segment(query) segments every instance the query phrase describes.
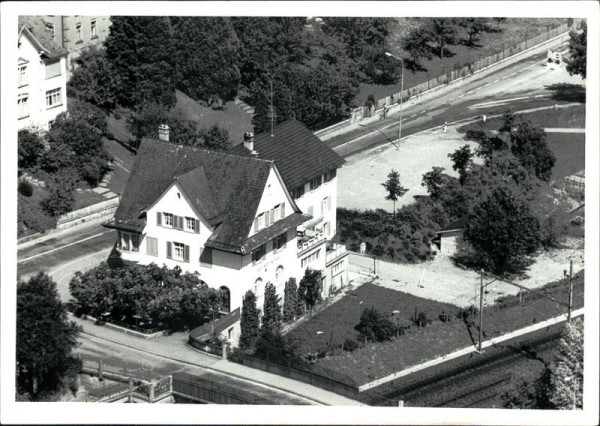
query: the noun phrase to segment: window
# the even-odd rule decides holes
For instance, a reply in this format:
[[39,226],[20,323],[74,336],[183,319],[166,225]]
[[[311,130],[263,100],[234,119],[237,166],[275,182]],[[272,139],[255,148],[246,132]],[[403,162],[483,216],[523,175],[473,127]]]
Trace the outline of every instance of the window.
[[186,230],[197,233],[200,231],[199,220],[195,219],[196,218],[185,217]]
[[55,77],[61,75],[61,65],[60,61],[56,61],[54,62],[47,62],[45,66],[45,78],[47,79]]
[[336,177],[336,169],[334,169],[326,173],[325,174],[325,182],[329,182],[330,181]]
[[201,249],[200,256],[199,260],[202,266],[211,267],[212,267],[213,261],[213,253],[212,248],[206,247],[202,248]]
[[176,242],[167,242],[167,258],[176,260],[180,261],[189,262],[189,246],[182,243]]
[[258,230],[262,229],[265,225],[265,218],[264,214],[260,214],[258,217],[257,226],[257,230]]
[[79,42],[83,41],[82,38],[82,34],[81,27],[82,27],[81,23],[77,24],[76,25],[76,38],[77,42]]
[[285,203],[282,203],[280,206],[280,218],[285,218]]
[[301,260],[301,267],[304,268],[309,265],[314,261],[319,259],[320,257],[320,250],[317,251],[307,256]]
[[97,32],[97,23],[96,19],[92,19],[90,25],[90,30],[91,38],[96,38],[98,37]]
[[318,176],[318,177],[311,180],[310,183],[310,189],[311,191],[317,189],[322,183],[322,176]]
[[51,23],[45,23],[46,28],[48,32],[52,35],[52,38],[54,38],[55,34],[55,28],[53,24]]
[[273,240],[273,250],[277,250],[285,247],[285,246],[287,242],[287,233],[283,233],[277,237]]
[[254,285],[254,293],[257,297],[259,293],[258,292],[260,287],[262,287],[263,281],[260,277],[256,279]]
[[139,252],[139,234],[134,233],[120,232],[120,247],[122,251],[131,252]]
[[325,223],[324,224],[324,233],[326,237],[329,237],[330,235],[331,229],[330,224],[331,223],[327,222]]
[[343,266],[344,266],[344,262],[343,261],[336,264],[332,267],[332,273],[335,274],[342,270]]
[[305,186],[303,185],[299,187],[298,187],[293,190],[291,194],[292,196],[292,198],[297,199],[304,195],[305,191]]
[[281,219],[281,212],[280,205],[276,205],[274,209],[274,221]]
[[283,273],[284,269],[281,265],[277,267],[276,272],[276,282],[280,282],[283,278]]
[[158,256],[158,241],[156,238],[150,237],[146,237],[146,254],[153,256]]
[[48,122],[48,130],[51,130],[55,120],[51,120],[49,121]]
[[167,213],[163,213],[164,221],[164,226],[166,226],[173,227],[174,219],[174,218],[173,214]]
[[23,86],[28,85],[28,80],[27,67],[28,66],[24,65],[18,67],[18,87],[22,87]]
[[252,261],[254,262],[258,262],[264,258],[266,254],[266,245],[264,244],[252,251]]
[[18,118],[20,119],[25,118],[29,116],[29,111],[28,96],[27,94],[23,94],[18,96]]
[[62,104],[61,92],[61,88],[57,88],[46,92],[46,103],[47,109],[55,107]]

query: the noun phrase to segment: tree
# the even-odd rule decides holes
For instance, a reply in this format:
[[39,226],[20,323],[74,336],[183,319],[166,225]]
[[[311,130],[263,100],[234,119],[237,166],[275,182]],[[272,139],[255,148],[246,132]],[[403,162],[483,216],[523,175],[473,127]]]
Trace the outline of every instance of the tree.
[[175,46],[169,17],[137,16],[113,16],[111,20],[110,33],[105,41],[106,57],[113,71],[112,75],[117,75],[117,103],[124,107],[138,109],[148,102],[156,102],[170,107],[175,104],[175,82],[176,76],[174,63],[176,56]]
[[582,28],[580,33],[573,30],[569,33],[570,37],[569,44],[569,55],[570,57],[567,61],[567,70],[571,75],[575,74],[580,75],[584,80],[586,77],[587,51],[587,25],[584,19],[581,23]]
[[271,333],[275,333],[280,330],[282,321],[282,316],[280,302],[280,298],[277,294],[275,286],[272,283],[268,282],[265,287],[264,302],[264,311],[262,319],[262,330]]
[[453,45],[457,43],[458,29],[454,18],[428,18],[424,23],[420,30],[423,34],[424,39],[430,42],[433,42],[438,55],[441,59],[447,56],[451,56],[446,48],[449,45]]
[[239,66],[239,60],[241,45],[229,17],[181,17],[174,29],[176,40],[177,85],[179,89],[194,99],[210,105],[212,101],[222,100],[227,101],[233,100],[236,96],[241,77]]
[[67,85],[69,96],[94,105],[106,112],[113,112],[117,106],[118,89],[121,85],[120,76],[113,68],[106,56],[106,51],[93,45],[92,45],[82,51],[81,53],[74,61],[77,66],[73,71]]
[[261,311],[257,307],[256,296],[250,289],[245,295],[243,299],[241,315],[241,324],[240,322],[241,331],[239,341],[239,347],[243,350],[253,348],[255,343],[259,336],[260,320],[259,316]]
[[431,48],[428,44],[429,40],[427,34],[419,29],[415,29],[409,33],[407,37],[404,41],[404,49],[412,56],[407,62],[407,67],[414,71],[421,70],[425,70],[418,61],[423,58],[428,60],[432,58]]
[[25,129],[18,132],[18,167],[21,169],[29,169],[37,165],[38,160],[44,150],[44,146],[42,138],[39,134],[33,131]]
[[311,268],[307,268],[304,275],[299,284],[298,293],[299,300],[303,302],[308,309],[312,309],[317,301],[321,300],[322,280],[321,272],[317,270],[312,270]]
[[17,284],[17,331],[16,340],[17,362],[17,391],[28,393],[33,401],[42,400],[49,393],[57,391],[69,381],[73,381],[80,366],[71,356],[71,352],[77,345],[77,339],[80,329],[74,322],[68,320],[66,307],[61,301],[54,281],[46,273],[40,273],[26,281],[19,280]]
[[567,324],[559,343],[557,356],[551,368],[552,372],[550,398],[553,405],[558,409],[570,409],[577,408],[581,409],[583,405],[583,370],[584,336],[583,321],[576,319]]
[[537,177],[543,181],[548,182],[551,177],[553,166],[557,160],[545,141],[546,137],[545,131],[541,128],[533,125],[529,122],[523,121],[518,124],[516,131],[512,132],[511,137],[511,151],[519,160],[524,167],[534,173]]
[[459,182],[463,185],[466,180],[467,174],[472,164],[473,153],[471,151],[469,145],[464,145],[453,153],[447,155],[453,162],[453,170],[458,171],[459,175]]
[[55,175],[53,180],[50,184],[50,195],[40,202],[40,206],[49,216],[57,218],[62,215],[71,211],[72,211],[75,202],[74,199],[73,192],[77,178],[73,175],[69,169],[65,169]]
[[549,397],[548,390],[550,385],[551,375],[550,371],[546,368],[540,376],[532,382],[526,381],[522,381],[517,385],[512,387],[507,391],[501,395],[503,407],[513,409],[555,409]]
[[268,330],[263,330],[256,342],[255,347],[254,355],[260,358],[289,366],[297,364],[301,362],[299,355],[298,357],[299,344],[298,340],[288,335],[284,336],[279,331],[275,332]]
[[515,114],[509,109],[508,109],[503,112],[502,124],[498,131],[502,134],[502,133],[506,133],[510,134],[512,133],[516,123],[517,123],[517,118]]
[[393,201],[393,216],[395,220],[396,211],[395,206],[396,201],[406,193],[408,189],[402,186],[400,182],[399,173],[392,169],[392,170],[388,175],[388,180],[384,183],[380,184],[385,188],[387,192],[385,199]]
[[390,339],[395,334],[396,328],[394,324],[388,319],[382,316],[380,312],[373,307],[369,308],[365,308],[361,314],[360,321],[354,328],[357,331],[368,341],[379,342]]
[[285,284],[284,294],[283,315],[283,320],[287,323],[292,322],[296,315],[296,311],[298,303],[298,289],[295,278],[291,277]]
[[493,264],[496,273],[504,273],[511,265],[515,261],[526,255],[531,254],[538,246],[539,223],[536,218],[532,216],[528,203],[514,186],[504,185],[490,190],[485,196],[474,204],[468,216],[468,223],[464,231],[464,238],[476,249],[487,256]]
[[465,43],[468,46],[474,46],[477,41],[479,40],[479,36],[481,33],[489,31],[489,22],[488,18],[460,18],[455,21],[463,29],[467,36]]

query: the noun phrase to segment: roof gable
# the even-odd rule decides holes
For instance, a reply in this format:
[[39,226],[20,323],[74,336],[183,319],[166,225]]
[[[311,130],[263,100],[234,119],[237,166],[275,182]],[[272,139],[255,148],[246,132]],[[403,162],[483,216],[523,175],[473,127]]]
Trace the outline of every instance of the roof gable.
[[139,230],[140,222],[144,222],[144,213],[173,183],[176,178],[201,214],[218,223],[209,240],[224,249],[238,250],[245,242],[250,229],[270,171],[273,166],[271,162],[253,158],[249,158],[166,142],[149,139],[143,139],[124,193],[111,225],[112,227],[136,225]]
[[33,16],[19,16],[18,21],[18,26],[19,36],[22,34],[27,36],[30,41],[50,59],[54,59],[69,55],[68,51],[55,42],[41,17]]
[[[274,161],[287,187],[292,190],[321,175],[333,169],[339,168],[345,161],[336,153],[301,123],[294,119],[290,119],[275,127],[273,136],[267,133],[262,134],[255,137],[254,148],[260,158]],[[251,156],[250,151],[241,144],[231,149],[231,153],[247,157]]]

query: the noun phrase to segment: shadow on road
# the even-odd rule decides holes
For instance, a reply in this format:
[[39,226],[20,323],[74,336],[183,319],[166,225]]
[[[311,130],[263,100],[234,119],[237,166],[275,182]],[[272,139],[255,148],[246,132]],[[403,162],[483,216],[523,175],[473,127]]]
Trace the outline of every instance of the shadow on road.
[[558,84],[546,85],[545,88],[552,92],[551,99],[559,101],[573,102],[586,103],[586,92],[585,87],[580,86],[580,85],[564,83],[560,83]]

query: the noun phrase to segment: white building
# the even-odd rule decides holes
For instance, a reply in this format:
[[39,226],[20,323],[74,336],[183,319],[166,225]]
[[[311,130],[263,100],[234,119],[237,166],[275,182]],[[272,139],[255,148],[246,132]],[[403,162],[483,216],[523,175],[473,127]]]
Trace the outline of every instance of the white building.
[[52,40],[52,36],[47,30],[43,21],[39,17],[23,17],[19,18],[18,49],[18,95],[17,104],[18,130],[29,128],[48,130],[51,124],[57,115],[67,110],[67,103],[66,90],[67,76],[66,63],[68,52]]
[[[196,272],[209,287],[224,290],[229,296],[227,311],[241,307],[243,296],[250,289],[256,294],[261,309],[265,284],[272,282],[283,299],[285,281],[294,276],[299,283],[307,267],[322,271],[324,282],[323,296],[327,297],[332,287],[347,284],[347,253],[344,247],[326,242],[335,232],[336,170],[344,161],[296,120],[278,126],[280,137],[249,138],[243,146],[234,148],[231,153],[221,153],[149,139],[142,140],[130,178],[115,217],[104,226],[120,231],[117,246],[123,260],[145,264],[154,263],[171,267],[179,266],[183,271]],[[297,156],[294,149],[283,150],[290,157],[285,161],[268,158],[266,146],[282,142],[280,146],[299,145],[299,151],[313,151]],[[316,183],[301,196],[297,191],[295,200],[288,189],[287,182],[308,182],[327,174],[327,182]],[[262,155],[254,150],[265,148]]]

